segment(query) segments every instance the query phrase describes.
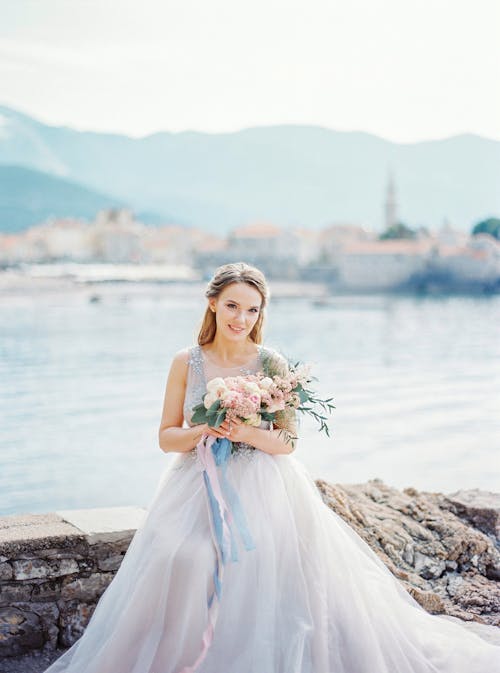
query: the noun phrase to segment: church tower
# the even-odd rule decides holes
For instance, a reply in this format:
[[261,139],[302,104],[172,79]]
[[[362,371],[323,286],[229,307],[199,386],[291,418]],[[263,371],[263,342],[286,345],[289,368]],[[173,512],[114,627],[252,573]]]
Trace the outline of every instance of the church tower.
[[397,224],[397,205],[395,193],[395,187],[392,172],[389,172],[386,195],[385,208],[385,228],[386,230],[393,226]]

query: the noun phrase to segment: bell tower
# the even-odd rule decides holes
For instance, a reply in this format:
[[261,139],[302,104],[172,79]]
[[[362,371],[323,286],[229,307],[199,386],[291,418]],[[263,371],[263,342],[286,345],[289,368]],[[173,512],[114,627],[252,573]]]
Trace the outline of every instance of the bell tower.
[[392,171],[389,170],[386,194],[385,209],[385,228],[386,230],[397,224],[397,207],[395,187]]

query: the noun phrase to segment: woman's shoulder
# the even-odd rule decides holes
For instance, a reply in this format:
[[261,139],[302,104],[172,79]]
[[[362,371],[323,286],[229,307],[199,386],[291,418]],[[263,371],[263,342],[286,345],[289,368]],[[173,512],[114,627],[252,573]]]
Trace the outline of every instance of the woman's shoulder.
[[177,366],[182,366],[186,368],[191,364],[196,356],[197,346],[187,346],[175,352],[172,359],[172,363]]
[[259,346],[261,350],[267,354],[272,355],[278,357],[283,357],[285,360],[286,358],[283,354],[282,350],[278,347],[277,347],[270,345],[266,345],[262,344]]
[[197,353],[198,353],[197,346],[187,346],[175,352],[172,358],[170,370],[171,368],[172,375],[186,382],[189,370],[192,369],[198,370],[198,366]]
[[270,367],[279,371],[288,369],[288,360],[283,354],[280,349],[270,346],[265,346],[261,345],[261,352],[264,365]]

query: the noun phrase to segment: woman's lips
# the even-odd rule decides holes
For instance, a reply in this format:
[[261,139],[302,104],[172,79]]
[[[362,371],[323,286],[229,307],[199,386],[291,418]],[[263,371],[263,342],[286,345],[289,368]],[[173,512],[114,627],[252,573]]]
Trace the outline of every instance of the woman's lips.
[[245,328],[234,328],[233,326],[229,325],[230,329],[236,333],[240,333],[245,330],[243,329]]

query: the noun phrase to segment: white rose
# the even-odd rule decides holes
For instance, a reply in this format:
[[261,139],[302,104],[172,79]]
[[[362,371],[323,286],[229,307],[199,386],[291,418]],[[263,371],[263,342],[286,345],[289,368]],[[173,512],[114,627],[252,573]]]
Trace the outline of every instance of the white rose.
[[244,388],[245,386],[245,391],[249,393],[250,394],[254,393],[258,395],[260,395],[261,392],[258,384],[254,382],[246,382]]
[[267,390],[273,385],[273,380],[269,377],[264,377],[264,378],[260,380],[259,384],[262,389]]
[[205,396],[203,402],[206,409],[209,409],[212,405],[218,398],[218,394],[215,392],[208,392]]
[[218,394],[228,389],[227,388],[226,383],[222,377],[217,377],[207,382],[207,391],[210,393],[214,393]]

